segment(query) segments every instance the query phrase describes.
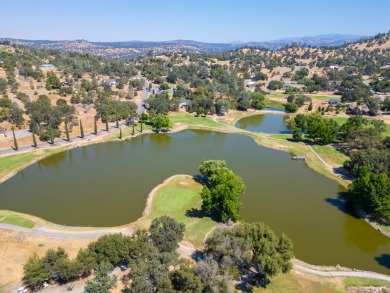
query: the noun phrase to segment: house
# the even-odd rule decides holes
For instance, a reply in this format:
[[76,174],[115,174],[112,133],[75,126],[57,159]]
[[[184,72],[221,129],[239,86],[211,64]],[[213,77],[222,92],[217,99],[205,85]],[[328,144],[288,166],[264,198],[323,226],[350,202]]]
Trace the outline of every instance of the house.
[[63,79],[60,79],[61,86],[71,86],[71,84]]
[[101,81],[101,85],[105,85],[106,84],[112,86],[116,86],[116,80],[114,79],[104,79]]
[[370,110],[368,106],[364,104],[360,105],[349,105],[346,111],[347,114],[356,115],[360,115],[369,114]]
[[56,67],[52,64],[42,64],[41,63],[40,68],[49,69],[47,68],[52,69]]
[[328,67],[330,68],[328,69],[334,70],[339,68],[339,66],[337,65],[333,65]]
[[296,82],[291,81],[289,82],[285,82],[282,87],[284,89],[285,89],[294,85],[296,85]]
[[179,107],[181,108],[188,109],[188,107],[192,102],[191,100],[183,98],[180,98],[179,103]]
[[246,87],[251,88],[255,87],[256,83],[252,81],[251,81],[247,83],[246,86]]
[[329,105],[334,106],[341,104],[341,101],[337,99],[330,99],[328,102]]

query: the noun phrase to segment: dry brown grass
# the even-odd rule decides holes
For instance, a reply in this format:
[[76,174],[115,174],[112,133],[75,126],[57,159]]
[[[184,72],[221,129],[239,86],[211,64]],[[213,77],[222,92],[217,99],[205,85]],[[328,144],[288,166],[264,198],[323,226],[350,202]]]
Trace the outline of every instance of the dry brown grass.
[[24,233],[12,231],[2,230],[0,234],[0,284],[4,285],[8,285],[12,283],[20,283],[23,275],[23,267],[29,257],[36,253],[41,257],[50,248],[64,247],[71,258],[74,258],[80,248],[85,247],[95,239],[51,239],[47,238],[30,236]]

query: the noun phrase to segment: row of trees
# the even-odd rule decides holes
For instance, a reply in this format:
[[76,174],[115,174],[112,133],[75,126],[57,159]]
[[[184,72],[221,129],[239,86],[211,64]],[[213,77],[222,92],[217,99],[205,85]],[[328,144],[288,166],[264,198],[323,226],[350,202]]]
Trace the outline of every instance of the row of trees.
[[87,277],[93,273],[94,277],[86,282],[85,291],[91,293],[97,293],[108,292],[118,284],[116,276],[110,274],[114,266],[129,267],[127,276],[131,281],[126,285],[125,292],[172,292],[200,293],[213,292],[230,292],[234,285],[234,281],[249,288],[260,286],[266,286],[269,282],[269,278],[280,273],[287,273],[291,268],[290,260],[293,256],[293,246],[291,240],[284,235],[278,236],[267,226],[263,223],[239,224],[231,228],[218,228],[207,241],[203,257],[193,267],[188,261],[178,258],[176,251],[178,244],[183,238],[185,227],[172,218],[164,216],[153,220],[148,233],[145,229],[136,231],[133,236],[125,236],[121,234],[114,234],[103,236],[96,241],[90,243],[86,249],[80,249],[75,259],[70,259],[64,248],[49,249],[43,257],[38,257],[35,253],[27,262],[24,267],[24,282],[33,290],[40,289],[45,281],[53,281],[64,284],[77,279]]
[[49,249],[43,257],[38,257],[35,253],[27,262],[24,267],[24,282],[33,290],[41,288],[44,281],[54,281],[62,284],[79,278],[88,276],[94,271],[95,278],[87,282],[85,290],[91,293],[107,292],[116,285],[116,277],[108,275],[115,266],[126,265],[130,268],[130,275],[132,279],[131,292],[152,292],[156,286],[172,286],[169,277],[169,266],[179,263],[175,250],[178,248],[178,243],[183,237],[185,228],[183,224],[179,224],[172,218],[165,216],[153,220],[149,230],[150,236],[146,230],[139,230],[132,236],[125,236],[121,234],[115,234],[103,236],[96,241],[90,243],[87,248],[79,251],[75,259],[71,260],[63,248]]

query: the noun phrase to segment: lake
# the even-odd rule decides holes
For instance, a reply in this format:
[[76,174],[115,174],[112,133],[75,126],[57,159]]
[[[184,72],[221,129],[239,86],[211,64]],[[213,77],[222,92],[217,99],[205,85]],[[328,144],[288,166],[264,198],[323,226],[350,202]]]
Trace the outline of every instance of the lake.
[[378,233],[363,221],[350,214],[340,194],[344,189],[335,182],[311,170],[301,161],[293,161],[288,153],[270,149],[258,145],[250,138],[242,135],[203,131],[188,130],[175,134],[159,134],[143,135],[129,141],[103,143],[79,148],[57,154],[35,163],[0,185],[0,209],[11,210],[35,215],[58,224],[84,226],[115,226],[132,222],[141,216],[148,193],[165,179],[175,174],[198,174],[198,166],[203,159],[223,159],[227,161],[228,167],[243,178],[247,188],[245,194],[242,198],[243,204],[241,215],[246,222],[263,221],[279,233],[283,232],[293,239],[296,257],[309,263],[328,265],[341,265],[390,274],[389,256],[390,248],[390,240]]

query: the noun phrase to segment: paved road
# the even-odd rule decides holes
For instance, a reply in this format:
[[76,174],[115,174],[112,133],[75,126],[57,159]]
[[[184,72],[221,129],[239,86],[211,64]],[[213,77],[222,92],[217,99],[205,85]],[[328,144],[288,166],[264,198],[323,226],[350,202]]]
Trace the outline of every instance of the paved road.
[[348,276],[353,277],[362,277],[367,278],[378,279],[388,281],[390,282],[390,276],[377,273],[373,272],[363,271],[324,271],[316,270],[302,266],[303,265],[294,264],[293,267],[295,269],[304,272],[316,275],[328,277],[339,277],[337,276],[344,277]]
[[138,106],[137,114],[140,115],[143,113],[144,113],[145,109],[143,105],[147,99],[148,99],[150,95],[149,88],[149,83],[145,78],[145,82],[144,91],[143,89],[139,105]]
[[[87,141],[96,139],[100,139],[103,134],[105,136],[113,133],[108,132],[104,129],[100,129],[98,132],[98,136],[91,132],[85,134],[83,139],[78,136],[71,136],[69,141],[67,141],[63,138],[56,138],[53,145],[47,142],[39,142],[38,138],[36,135],[37,141],[37,149],[44,149],[51,148],[57,146],[63,146],[80,142],[87,140]],[[36,149],[31,145],[20,145],[17,151],[10,147],[4,148],[0,148],[0,156],[4,156],[27,152]],[[113,124],[109,125],[109,130],[113,130],[117,128],[114,122]],[[126,124],[125,122],[119,122],[119,125],[122,126]],[[32,136],[31,132],[27,131],[29,136]],[[25,131],[24,129],[20,131]]]

